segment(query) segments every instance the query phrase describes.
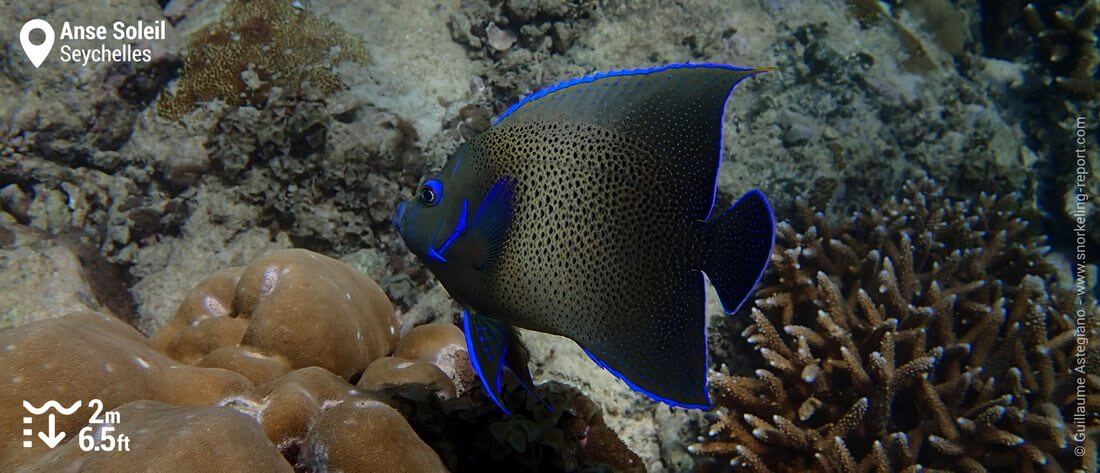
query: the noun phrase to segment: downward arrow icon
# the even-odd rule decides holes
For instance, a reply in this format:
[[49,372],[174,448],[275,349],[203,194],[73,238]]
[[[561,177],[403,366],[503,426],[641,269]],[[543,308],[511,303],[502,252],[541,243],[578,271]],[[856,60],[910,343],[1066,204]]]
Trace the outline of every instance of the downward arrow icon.
[[65,432],[56,432],[55,421],[55,415],[51,413],[48,417],[48,425],[49,433],[43,432],[38,432],[38,437],[51,449],[57,446],[66,435]]

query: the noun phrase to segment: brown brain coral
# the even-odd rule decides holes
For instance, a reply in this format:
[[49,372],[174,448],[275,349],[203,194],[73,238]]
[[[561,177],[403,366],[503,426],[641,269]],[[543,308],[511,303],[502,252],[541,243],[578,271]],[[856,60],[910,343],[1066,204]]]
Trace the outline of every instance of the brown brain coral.
[[361,372],[374,360],[390,353],[398,341],[398,322],[392,305],[379,286],[370,278],[331,258],[307,250],[294,249],[276,251],[257,259],[245,268],[223,270],[203,281],[189,293],[177,312],[153,338],[154,346],[182,362],[201,366],[229,368],[242,373],[258,384],[270,381],[292,369],[319,366],[348,379]]
[[[716,401],[723,407],[706,440],[689,448],[695,453],[726,459],[734,468],[752,471],[1036,471],[1095,470],[1099,417],[1089,416],[1085,458],[1074,457],[1069,431],[1076,383],[1084,382],[1094,393],[1100,386],[1094,362],[1087,376],[1073,374],[1073,295],[1054,287],[1054,272],[1044,258],[1047,247],[1029,231],[1029,222],[1019,217],[1014,198],[984,195],[972,202],[950,200],[930,181],[908,185],[901,199],[890,201],[872,214],[858,214],[846,223],[832,225],[819,213],[803,212],[803,226],[781,224],[772,270],[751,313],[752,323],[743,333],[767,365],[752,376],[721,374],[715,378]],[[1094,303],[1087,303],[1088,330],[1095,334],[1099,312]],[[1087,409],[1096,413],[1100,402],[1090,396]]]
[[327,409],[310,431],[302,448],[299,464],[307,471],[385,472],[404,473],[422,472],[426,473],[447,471],[437,454],[420,439],[398,411],[381,402],[370,400],[350,400],[337,406]]
[[[127,402],[144,399],[189,406],[208,405],[226,397],[239,395],[252,391],[252,384],[238,374],[222,369],[197,368],[179,364],[151,348],[145,338],[133,328],[110,316],[97,313],[81,312],[58,318],[35,322],[0,333],[0,365],[5,373],[0,379],[0,447],[0,471],[12,471],[24,461],[46,451],[46,447],[36,440],[31,448],[21,448],[23,438],[18,435],[25,427],[21,422],[26,413],[21,402],[25,400],[38,407],[50,400],[55,400],[67,407],[81,400],[82,406],[75,414],[57,418],[57,429],[72,440],[94,410],[88,403],[91,399],[101,399],[105,409],[113,409]],[[44,426],[37,422],[32,428],[38,429]]]
[[[447,466],[464,471],[529,470],[642,471],[642,463],[603,422],[599,409],[579,392],[556,385],[539,386],[539,392],[558,409],[549,412],[515,382],[506,389],[507,405],[522,406],[506,417],[479,387],[456,393],[453,383],[470,384],[473,378],[461,331],[450,324],[431,324],[413,329],[396,348],[397,322],[391,305],[372,280],[329,258],[304,250],[286,250],[261,257],[246,267],[220,271],[195,287],[155,338],[156,352],[139,332],[110,316],[84,312],[0,332],[0,364],[6,371],[0,382],[0,471],[65,471],[81,469],[100,471],[443,471]],[[52,397],[65,405],[98,398],[123,416],[115,428],[133,439],[130,453],[82,452],[73,439],[89,417],[90,408],[60,419],[57,426],[67,436],[52,452],[36,442],[34,448],[22,448],[23,398],[39,406]],[[356,387],[350,383],[373,360]],[[392,351],[400,357],[379,357]]]
[[111,435],[127,435],[129,451],[83,451],[77,442],[71,441],[41,457],[29,465],[30,471],[59,471],[59,466],[66,465],[84,471],[152,471],[168,473],[186,473],[206,471],[265,472],[292,472],[293,470],[251,418],[232,409],[221,407],[180,407],[153,401],[135,401],[117,408],[121,421]]
[[335,23],[321,19],[293,6],[293,2],[277,0],[234,0],[229,2],[218,21],[193,33],[178,86],[174,92],[164,92],[157,104],[158,115],[175,120],[191,111],[201,102],[220,100],[235,106],[244,104],[261,107],[266,103],[270,91],[274,87],[297,91],[307,82],[314,91],[326,95],[340,89],[343,85],[334,67],[348,61],[367,63],[367,54],[361,41],[347,34]]

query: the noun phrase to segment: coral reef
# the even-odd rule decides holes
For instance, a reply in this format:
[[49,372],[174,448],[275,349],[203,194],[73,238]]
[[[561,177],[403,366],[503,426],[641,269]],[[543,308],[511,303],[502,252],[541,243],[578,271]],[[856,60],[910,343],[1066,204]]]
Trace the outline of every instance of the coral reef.
[[[515,383],[508,388],[508,401],[527,406],[507,418],[476,383],[460,330],[452,325],[432,324],[413,328],[404,341],[398,341],[393,307],[373,280],[330,258],[304,250],[280,250],[257,259],[247,266],[219,271],[195,286],[152,342],[131,327],[106,314],[84,312],[33,322],[0,333],[0,362],[13,376],[0,380],[0,426],[6,434],[0,437],[0,469],[46,471],[80,467],[106,470],[363,471],[446,471],[445,466],[478,472],[494,466],[523,466],[544,471],[609,468],[640,472],[641,462],[604,423],[599,408],[577,391],[555,385],[539,387],[540,394],[556,404],[554,413],[541,406]],[[79,400],[86,403],[75,414],[60,417],[55,429],[65,434],[62,445],[51,450],[36,441],[33,448],[22,448],[23,399],[40,406],[49,398],[68,406]],[[90,415],[92,398],[102,400],[104,409],[120,415],[113,431],[132,437],[131,451],[111,453],[83,452],[75,439]]]
[[[131,46],[154,48],[149,63],[91,63],[86,67],[58,60],[56,53],[37,69],[14,47],[0,63],[0,255],[6,265],[0,284],[1,325],[14,326],[76,310],[108,311],[151,337],[172,317],[187,293],[217,268],[242,267],[268,251],[297,246],[332,256],[373,277],[392,300],[404,334],[418,324],[453,321],[458,311],[444,290],[407,252],[389,225],[394,202],[412,193],[420,179],[515,100],[550,83],[599,71],[686,61],[778,66],[777,72],[747,83],[729,101],[718,201],[760,187],[784,216],[797,194],[833,214],[874,205],[907,179],[930,175],[958,192],[1018,190],[1052,216],[1067,213],[1072,117],[1085,116],[1089,137],[1095,135],[1095,102],[1040,80],[1052,76],[1024,16],[1026,0],[807,1],[803,0],[639,0],[379,1],[175,0],[63,1],[9,3],[0,30],[15,31],[29,18],[108,25],[120,19],[169,20],[166,40]],[[572,342],[531,332],[532,372],[537,380],[562,380],[599,404],[607,423],[651,471],[691,469],[682,439],[696,437],[699,414],[655,404],[597,368]],[[182,337],[169,356],[196,366],[225,367],[262,386],[294,372],[285,358],[235,342],[247,320],[211,316]],[[283,63],[287,51],[274,48],[255,59],[253,45],[209,44],[218,34],[266,24],[255,19],[270,5],[290,26],[310,22],[337,26],[290,48],[293,55],[310,54],[290,76],[312,75],[318,78],[286,84],[247,64]],[[1060,27],[1050,2],[1035,2],[1045,29],[1067,39],[1082,36]],[[959,21],[932,21],[945,5],[965,15],[976,41],[964,40]],[[219,71],[199,61],[220,58],[236,47],[244,59]],[[862,25],[844,4],[862,3],[876,16]],[[461,381],[440,364],[460,392],[478,392],[476,380]],[[272,45],[309,29],[268,33]],[[186,113],[176,121],[157,116],[173,105]],[[1087,2],[1071,1],[1064,10],[1070,15]],[[345,40],[361,51],[330,47]],[[230,88],[245,97],[215,97]],[[222,86],[199,90],[206,78]],[[1016,50],[996,53],[994,42]],[[183,99],[184,90],[208,95]],[[233,296],[214,296],[228,307]],[[196,342],[214,334],[210,347]],[[986,31],[1008,34],[987,40]],[[923,68],[921,57],[940,66]]]
[[108,410],[136,400],[151,400],[186,406],[210,405],[226,397],[244,394],[251,390],[251,383],[239,374],[225,370],[182,366],[150,347],[145,337],[129,326],[111,316],[92,312],[80,312],[61,318],[50,318],[0,332],[0,364],[7,374],[0,381],[0,428],[9,433],[0,439],[0,470],[10,471],[23,462],[48,450],[38,442],[31,448],[22,448],[22,419],[26,414],[22,404],[24,399],[37,407],[53,399],[68,407],[79,400],[84,403],[76,414],[57,418],[57,430],[73,438],[94,410],[86,403],[95,398],[101,399]]
[[[401,473],[409,472],[440,473],[447,471],[437,455],[415,433],[399,412],[384,403],[370,400],[344,402],[326,410],[310,431],[303,445],[299,464],[308,471],[379,471]],[[392,447],[401,444],[401,449]]]
[[[214,354],[225,363],[245,363],[257,370],[256,377],[267,371],[272,375],[281,375],[280,363],[292,369],[319,365],[347,379],[362,372],[371,362],[391,352],[398,341],[398,322],[391,304],[377,284],[368,277],[331,258],[304,250],[279,250],[259,258],[243,269],[231,269],[216,273],[191,291],[173,318],[154,338],[154,345],[185,363],[224,367],[209,360]],[[221,352],[215,350],[238,345],[247,350]],[[276,358],[268,361],[254,353]],[[325,310],[317,310],[322,300]]]
[[1097,68],[1100,63],[1100,47],[1097,43],[1097,28],[1100,24],[1100,3],[1089,0],[1080,0],[1059,4],[1040,2],[1029,3],[1023,10],[1024,19],[1037,44],[1036,57],[1045,66],[1047,83],[1070,93],[1095,97],[1100,91],[1100,81],[1097,77]]
[[[930,180],[908,184],[901,196],[868,213],[860,213],[837,225],[803,205],[800,225],[781,224],[772,268],[751,312],[752,323],[743,333],[765,365],[753,375],[724,372],[715,377],[715,398],[722,408],[705,441],[690,448],[696,453],[723,458],[737,468],[752,471],[919,471],[925,469],[964,471],[1095,471],[1100,418],[1090,414],[1084,459],[1074,456],[1067,426],[1073,415],[1074,389],[1080,381],[1093,390],[1100,388],[1095,345],[1087,375],[1074,372],[1074,294],[1055,285],[1055,270],[1045,258],[1048,248],[1033,232],[1016,196],[981,196],[971,202],[950,199]],[[1100,308],[1087,301],[1089,332],[1100,333]],[[1096,398],[1089,397],[1088,411],[1097,412]]]
[[115,410],[122,421],[114,427],[113,435],[127,435],[129,451],[98,452],[81,450],[77,441],[69,441],[26,465],[28,471],[57,471],[58,465],[78,465],[81,471],[151,471],[181,473],[200,471],[289,472],[294,471],[250,417],[235,410],[222,407],[181,407],[154,401],[139,400],[122,405]]
[[288,2],[273,0],[233,0],[227,5],[219,21],[193,33],[179,83],[174,91],[168,91],[158,100],[157,110],[162,117],[176,119],[193,110],[203,102],[220,100],[232,106],[247,105],[264,107],[272,87],[296,89],[307,83],[322,94],[329,94],[343,86],[335,69],[343,61],[367,62],[368,58],[360,40],[345,33],[334,23],[314,16]]

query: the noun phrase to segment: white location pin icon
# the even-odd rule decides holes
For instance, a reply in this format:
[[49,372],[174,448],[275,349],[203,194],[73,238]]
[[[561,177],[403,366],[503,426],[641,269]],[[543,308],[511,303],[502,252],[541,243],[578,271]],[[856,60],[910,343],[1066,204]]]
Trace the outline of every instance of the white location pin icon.
[[[43,63],[51,50],[55,39],[55,33],[51,25],[43,19],[32,19],[24,24],[20,32],[20,42],[25,53],[33,65],[37,68]],[[30,41],[30,33],[35,30],[41,30],[45,37],[44,41],[40,44],[35,44]]]

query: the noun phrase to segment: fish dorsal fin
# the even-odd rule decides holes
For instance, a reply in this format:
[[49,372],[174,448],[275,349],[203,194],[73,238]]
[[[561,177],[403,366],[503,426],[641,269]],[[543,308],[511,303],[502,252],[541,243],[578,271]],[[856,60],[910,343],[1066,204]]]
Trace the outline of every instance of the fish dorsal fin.
[[645,146],[648,151],[661,158],[662,168],[653,171],[663,174],[668,188],[684,190],[676,198],[683,201],[690,215],[700,221],[707,218],[713,205],[716,179],[722,148],[722,124],[726,100],[733,89],[741,80],[766,70],[719,64],[702,64],[682,63],[652,68],[614,71],[566,81],[531,94],[511,107],[497,118],[495,125],[499,127],[532,122],[550,134],[555,129],[545,124],[563,120],[593,125]]

